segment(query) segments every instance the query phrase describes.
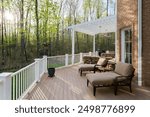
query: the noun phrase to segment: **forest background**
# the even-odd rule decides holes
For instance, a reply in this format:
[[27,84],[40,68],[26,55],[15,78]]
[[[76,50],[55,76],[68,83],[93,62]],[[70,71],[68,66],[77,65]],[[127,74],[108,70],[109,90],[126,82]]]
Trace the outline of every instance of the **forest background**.
[[[0,0],[0,72],[7,71],[14,71],[23,67],[34,61],[35,58],[39,58],[45,55],[50,56],[63,55],[67,53],[71,55],[71,34],[67,27],[73,25],[93,20],[110,15],[114,15],[115,11],[115,0]],[[93,37],[89,35],[77,32],[75,34],[75,53],[92,51]],[[115,39],[114,33],[110,33],[109,35],[102,34],[96,35],[96,50],[114,50],[115,46],[114,43]]]

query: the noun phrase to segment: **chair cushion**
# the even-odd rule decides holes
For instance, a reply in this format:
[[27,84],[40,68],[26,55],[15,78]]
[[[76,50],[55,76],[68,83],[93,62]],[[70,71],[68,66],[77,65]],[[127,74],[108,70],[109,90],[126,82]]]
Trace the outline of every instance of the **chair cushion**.
[[83,56],[83,62],[86,64],[90,64],[91,62],[91,56]]
[[94,69],[95,64],[81,64],[79,67],[79,72],[80,70],[85,71],[93,71]]
[[134,69],[132,65],[131,64],[118,62],[116,65],[115,70],[115,72],[123,76],[131,76],[133,73]]
[[104,85],[105,86],[114,84],[113,83],[115,78],[121,75],[118,74],[113,72],[104,72],[102,73],[88,74],[86,76],[89,81],[92,85]]
[[106,66],[107,62],[106,58],[99,58],[98,63],[97,61],[97,65]]

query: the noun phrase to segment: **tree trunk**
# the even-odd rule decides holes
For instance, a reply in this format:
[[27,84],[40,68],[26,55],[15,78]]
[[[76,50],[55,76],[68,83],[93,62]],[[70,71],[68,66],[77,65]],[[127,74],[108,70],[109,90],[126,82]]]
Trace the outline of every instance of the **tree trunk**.
[[[21,12],[20,17],[20,22],[21,36],[21,55],[24,56],[25,56],[25,60],[27,61],[27,54],[26,50],[26,46],[25,42],[26,44],[25,40],[24,27],[24,0],[21,0],[21,10],[20,14]],[[23,63],[23,60],[22,61]]]
[[107,12],[106,16],[108,16],[109,6],[109,0],[107,0]]
[[2,35],[1,33],[2,37],[2,64],[3,66],[5,62],[4,61],[4,31],[3,33],[4,28],[3,25],[4,19],[3,15],[4,17],[4,11],[3,0],[2,1],[2,12],[1,10],[2,14],[1,12],[2,16],[1,14],[2,24]]
[[[79,53],[79,44],[78,33],[76,31],[75,35],[76,33],[76,39],[77,47],[76,45],[77,49],[77,53]],[[77,23],[75,15],[74,16],[74,23],[76,26]]]
[[36,31],[37,45],[37,57],[39,57],[39,50],[40,46],[39,37],[39,22],[38,9],[38,0],[35,0],[35,7],[36,21]]

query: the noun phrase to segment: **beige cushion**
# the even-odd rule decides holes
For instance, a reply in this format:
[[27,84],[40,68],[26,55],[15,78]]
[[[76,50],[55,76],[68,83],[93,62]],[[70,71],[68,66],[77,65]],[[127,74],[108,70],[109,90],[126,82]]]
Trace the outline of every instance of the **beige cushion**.
[[79,67],[79,72],[80,70],[85,71],[93,71],[94,69],[95,64],[81,64]]
[[98,65],[105,66],[107,64],[107,60],[104,58],[99,58],[98,62],[97,63]]
[[90,83],[92,83],[92,85],[103,85],[107,86],[108,85],[112,85],[115,78],[121,75],[118,74],[113,72],[104,72],[102,73],[88,74],[86,76]]
[[115,72],[123,76],[131,76],[134,70],[133,66],[131,64],[118,62],[116,65],[115,70]]

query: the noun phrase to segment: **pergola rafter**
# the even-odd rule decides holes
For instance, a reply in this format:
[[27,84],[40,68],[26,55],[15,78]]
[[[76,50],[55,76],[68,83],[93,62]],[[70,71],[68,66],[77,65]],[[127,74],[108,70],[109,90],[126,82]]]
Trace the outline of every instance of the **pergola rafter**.
[[74,32],[79,32],[84,33],[90,35],[94,36],[93,37],[93,52],[95,52],[95,35],[102,33],[107,33],[116,32],[117,27],[116,26],[116,17],[114,14],[113,16],[109,16],[105,17],[92,21],[87,22],[83,22],[83,23],[70,26],[67,28],[70,29],[72,32],[72,65],[74,62],[75,46],[75,40],[74,42],[75,37]]

